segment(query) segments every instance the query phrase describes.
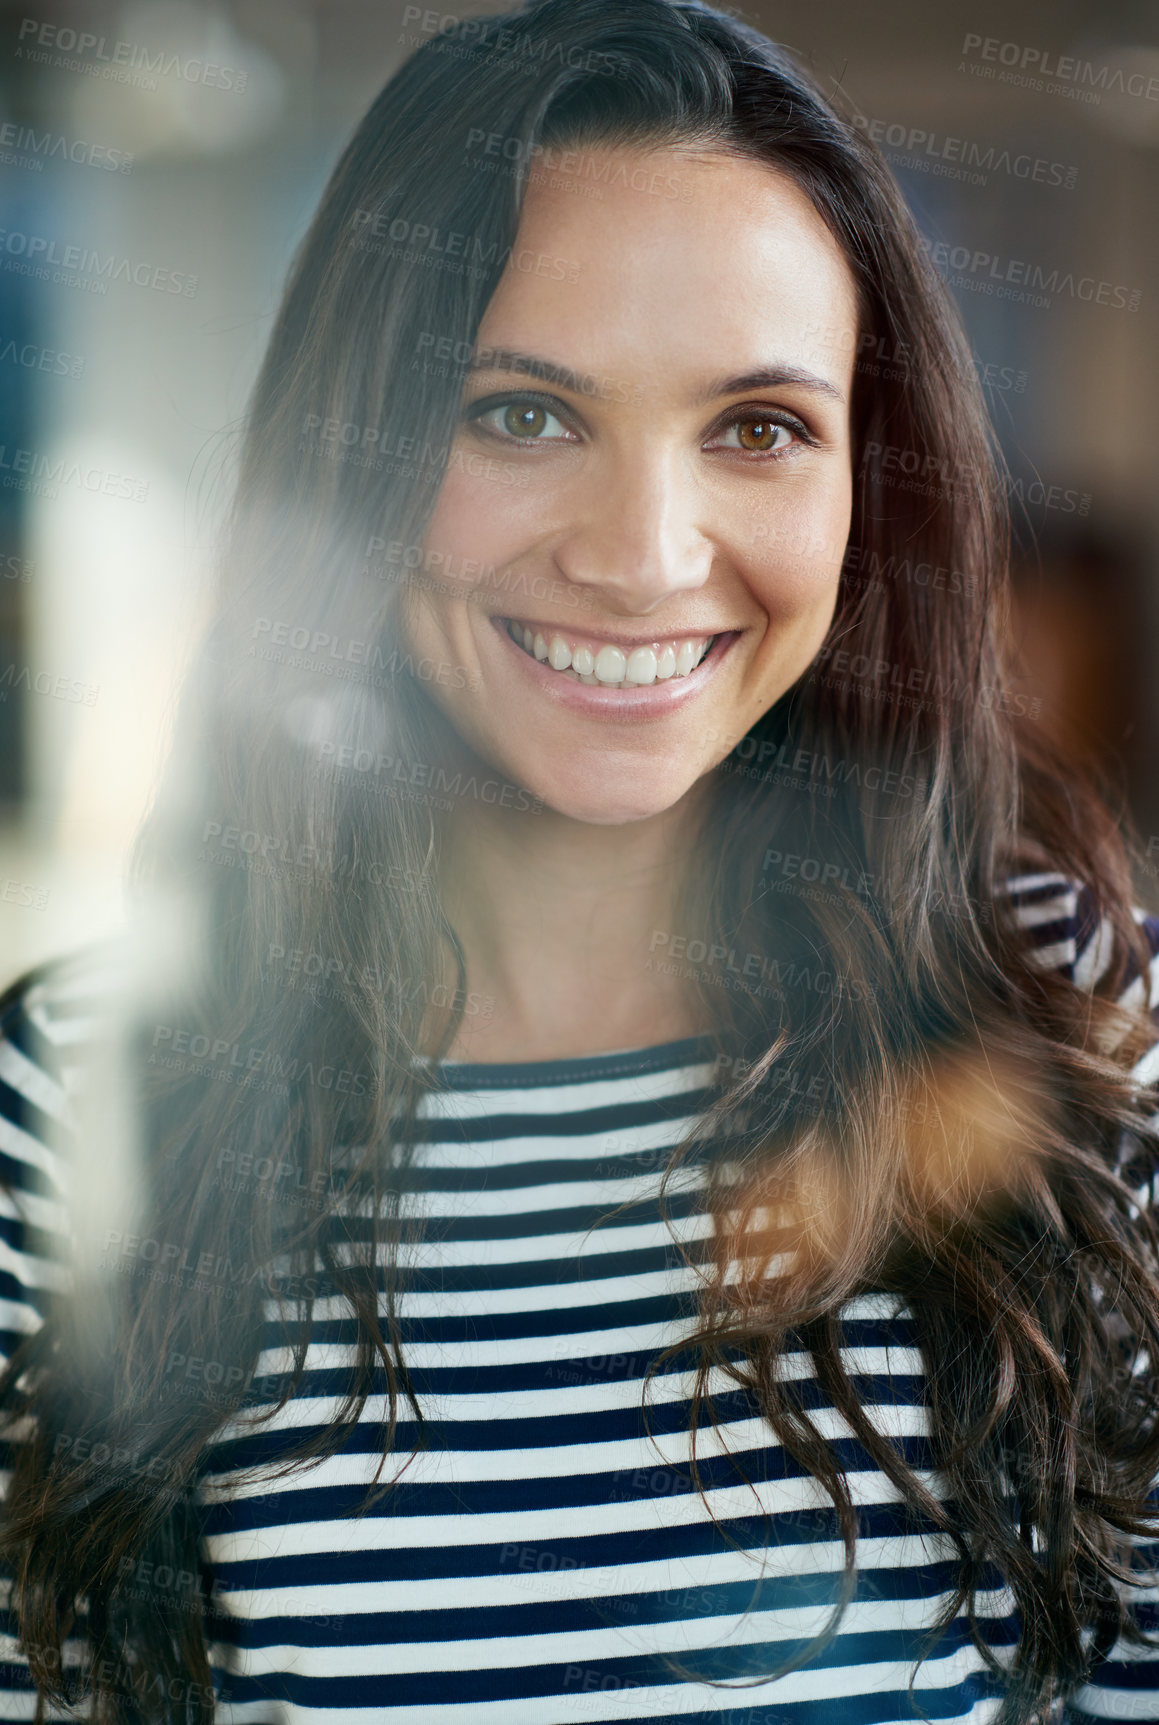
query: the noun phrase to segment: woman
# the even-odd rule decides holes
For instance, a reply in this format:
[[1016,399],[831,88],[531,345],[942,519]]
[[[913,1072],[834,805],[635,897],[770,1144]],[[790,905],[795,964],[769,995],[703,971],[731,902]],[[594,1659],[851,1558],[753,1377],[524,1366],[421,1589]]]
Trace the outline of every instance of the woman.
[[[1159,1447],[1147,1361],[1159,1340],[1152,1213],[1151,968],[1159,924],[1133,915],[1125,847],[1105,806],[1012,697],[1003,652],[1005,545],[998,483],[966,345],[883,163],[784,54],[724,14],[671,0],[545,0],[431,37],[382,91],[338,164],[294,267],[253,400],[215,623],[187,697],[171,772],[141,845],[142,880],[179,907],[187,950],[121,1014],[140,1170],[119,1212],[86,1176],[84,1102],[107,1067],[108,958],[57,967],[10,990],[5,1021],[10,1476],[4,1537],[11,1587],[4,1718],[78,1701],[100,1720],[804,1720],[1159,1718],[1147,1565]],[[903,490],[889,450],[920,451],[936,485]],[[76,1246],[62,1273],[67,1194]]]

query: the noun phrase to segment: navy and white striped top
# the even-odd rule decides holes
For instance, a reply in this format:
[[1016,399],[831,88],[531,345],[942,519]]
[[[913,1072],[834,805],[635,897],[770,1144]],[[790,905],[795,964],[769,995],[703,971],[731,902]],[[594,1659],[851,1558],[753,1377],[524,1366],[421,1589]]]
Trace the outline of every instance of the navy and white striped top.
[[[505,1066],[447,1064],[446,1087],[426,1104],[415,1204],[429,1223],[404,1253],[403,1344],[426,1421],[426,1445],[368,1514],[352,1516],[376,1467],[382,1404],[371,1403],[351,1440],[320,1465],[271,1479],[260,1465],[292,1433],[325,1425],[340,1407],[354,1327],[341,1298],[321,1292],[302,1388],[268,1427],[222,1429],[204,1482],[206,1578],[151,1571],[138,1579],[149,1598],[205,1612],[222,1725],[338,1725],[357,1718],[397,1725],[558,1725],[602,1721],[713,1725],[886,1725],[918,1718],[979,1724],[997,1714],[1000,1680],[986,1669],[960,1613],[927,1658],[926,1635],[953,1590],[956,1555],[949,1541],[908,1509],[816,1387],[819,1428],[838,1441],[860,1516],[856,1592],[833,1641],[799,1670],[756,1685],[827,1623],[845,1560],[829,1499],[781,1450],[749,1401],[729,1381],[713,1385],[719,1432],[702,1423],[696,1453],[710,1513],[689,1479],[689,1373],[661,1372],[642,1416],[642,1374],[659,1347],[680,1337],[693,1309],[693,1279],[656,1207],[665,1156],[704,1105],[712,1075],[705,1044],[689,1041],[623,1054]],[[57,1276],[45,1238],[65,1228],[47,1117],[67,1120],[70,1053],[84,1037],[92,985],[63,979],[28,986],[8,1015],[0,1048],[0,1171],[11,1187],[0,1203],[0,1343],[7,1351],[41,1320],[42,1291]],[[923,1364],[905,1308],[881,1294],[844,1307],[845,1358],[871,1417],[940,1492],[927,1449]],[[1109,964],[1110,946],[1084,898],[1057,875],[1037,875],[1010,883],[1040,959],[1092,987]],[[1069,1720],[1159,1720],[1159,1654],[1120,1646],[1072,1705]],[[0,1720],[32,1720],[36,1703],[12,1636],[0,1643]],[[668,1215],[693,1252],[712,1224],[695,1203],[695,1171],[676,1184]],[[986,1640],[1001,1653],[1015,1638],[1010,1595],[999,1585],[976,1601]],[[1133,1005],[1159,1003],[1159,958],[1123,992]],[[1159,1626],[1159,1590],[1142,1591],[1135,1612],[1145,1627]],[[258,1372],[275,1376],[288,1365],[272,1330]],[[1159,1043],[1135,1068],[1142,1081],[1159,1080]],[[809,1355],[787,1353],[783,1370],[812,1380]],[[398,1433],[399,1458],[409,1453],[415,1428],[404,1421]],[[1139,914],[1157,954],[1159,921]]]

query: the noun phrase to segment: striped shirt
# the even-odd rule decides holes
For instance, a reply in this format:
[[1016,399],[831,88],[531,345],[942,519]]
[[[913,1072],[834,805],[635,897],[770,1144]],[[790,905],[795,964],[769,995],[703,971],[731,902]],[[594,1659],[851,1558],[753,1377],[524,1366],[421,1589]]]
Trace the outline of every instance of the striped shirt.
[[[927,1633],[955,1589],[953,1543],[906,1505],[823,1395],[807,1352],[787,1350],[780,1369],[805,1383],[819,1430],[836,1443],[859,1515],[856,1590],[833,1640],[799,1669],[769,1678],[828,1623],[845,1560],[830,1499],[776,1443],[753,1402],[729,1380],[711,1379],[717,1428],[702,1417],[696,1446],[702,1497],[690,1481],[690,1372],[678,1361],[655,1377],[643,1412],[643,1373],[659,1349],[688,1333],[696,1278],[657,1208],[657,1188],[670,1150],[703,1110],[714,1077],[706,1043],[693,1040],[623,1054],[509,1065],[447,1064],[421,1115],[413,1208],[423,1223],[403,1252],[402,1340],[425,1421],[425,1444],[366,1515],[355,1515],[379,1460],[383,1397],[373,1398],[353,1434],[321,1464],[272,1478],[274,1453],[336,1417],[352,1355],[354,1323],[342,1299],[320,1285],[304,1379],[288,1406],[256,1430],[240,1416],[219,1432],[203,1483],[205,1575],[150,1571],[139,1583],[161,1607],[204,1610],[221,1725],[338,1725],[353,1718],[399,1725],[567,1725],[603,1721],[712,1725],[885,1725],[922,1718],[979,1725],[997,1714],[1002,1683],[973,1646],[963,1611],[930,1650]],[[94,986],[61,975],[26,986],[8,1013],[0,1046],[0,1172],[3,1176],[0,1342],[6,1353],[38,1323],[54,1273],[46,1237],[65,1226],[48,1123],[68,1117],[68,1082]],[[928,1442],[923,1363],[907,1308],[894,1296],[867,1295],[843,1307],[844,1360],[872,1421],[943,1498]],[[1039,960],[1092,988],[1110,964],[1110,940],[1084,895],[1054,874],[1010,883]],[[1071,1706],[1068,1720],[1159,1720],[1159,1654],[1120,1644]],[[672,1188],[667,1218],[694,1261],[709,1232],[694,1165]],[[35,1702],[14,1638],[0,1642],[0,1720],[32,1720]],[[1012,1599],[999,1577],[976,1601],[983,1637],[1002,1656],[1017,1638]],[[276,1383],[289,1364],[271,1310],[258,1373]],[[1133,975],[1119,998],[1138,1005],[1159,1003],[1159,956],[1147,976]],[[1142,1590],[1133,1609],[1144,1627],[1159,1627],[1159,1590]],[[400,1464],[417,1436],[405,1402],[396,1444]],[[1159,1042],[1135,1067],[1143,1081],[1159,1080]],[[1159,921],[1137,913],[1158,956]]]

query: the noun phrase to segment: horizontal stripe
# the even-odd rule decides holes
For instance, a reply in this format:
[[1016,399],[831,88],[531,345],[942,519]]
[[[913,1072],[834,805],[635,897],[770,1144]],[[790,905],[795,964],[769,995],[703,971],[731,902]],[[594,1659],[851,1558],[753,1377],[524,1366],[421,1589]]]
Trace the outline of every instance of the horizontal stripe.
[[[564,1602],[630,1598],[633,1603],[685,1604],[705,1589],[777,1591],[784,1586],[805,1587],[818,1578],[826,1588],[843,1572],[844,1550],[839,1541],[794,1544],[790,1576],[770,1576],[763,1547],[756,1552],[730,1550],[672,1560],[639,1560],[627,1574],[622,1566],[538,1566],[544,1557],[559,1558],[556,1550],[504,1541],[498,1552],[499,1567],[489,1575],[485,1602],[481,1602],[477,1570],[460,1574],[331,1584],[326,1591],[326,1629],[340,1621],[346,1634],[361,1636],[357,1621],[368,1613],[483,1612],[527,1604],[529,1596],[547,1612]],[[886,1597],[924,1597],[946,1590],[957,1557],[949,1537],[905,1535],[881,1538],[864,1535],[858,1541],[859,1590]],[[247,1615],[262,1622],[314,1616],[316,1603],[311,1586],[269,1587],[247,1593]],[[230,1608],[242,1592],[221,1568],[223,1604]],[[995,1611],[1008,1614],[1010,1595],[994,1593]],[[441,1634],[437,1620],[431,1634]]]

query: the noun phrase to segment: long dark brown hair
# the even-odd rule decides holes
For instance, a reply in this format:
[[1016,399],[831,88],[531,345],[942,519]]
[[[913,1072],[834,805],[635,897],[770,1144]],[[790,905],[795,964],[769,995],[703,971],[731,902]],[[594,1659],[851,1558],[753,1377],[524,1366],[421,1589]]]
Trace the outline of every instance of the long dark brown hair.
[[[384,1465],[404,1406],[421,1435],[395,1308],[413,1121],[431,1077],[412,1057],[442,999],[449,1047],[471,980],[437,893],[443,805],[483,794],[474,777],[442,770],[422,673],[401,647],[395,614],[403,587],[459,580],[422,549],[426,523],[453,449],[465,355],[514,248],[526,178],[564,146],[698,144],[764,162],[800,185],[840,244],[859,290],[864,361],[854,365],[855,512],[834,620],[822,654],[714,774],[712,816],[689,863],[685,920],[710,955],[694,977],[719,1050],[707,1198],[718,1225],[703,1276],[697,1400],[718,1368],[754,1390],[776,1436],[831,1493],[852,1570],[857,1519],[840,1461],[775,1363],[790,1339],[811,1349],[820,1383],[907,1503],[953,1537],[961,1560],[950,1617],[999,1571],[1012,1591],[1021,1632],[1000,1719],[1026,1722],[1077,1685],[1123,1624],[1117,1587],[1159,1466],[1159,1434],[1138,1359],[1159,1357],[1154,1228],[1116,1171],[1124,1155],[1149,1156],[1145,1102],[1127,1075],[1148,1027],[1113,1004],[1133,965],[1146,969],[1120,820],[1013,693],[1005,652],[1007,547],[1002,484],[961,326],[882,159],[792,58],[736,19],[684,0],[545,0],[431,37],[388,82],[343,152],[294,264],[247,418],[215,620],[184,695],[173,761],[138,849],[140,883],[185,905],[196,959],[134,1016],[126,1036],[142,1176],[133,1225],[161,1275],[80,1274],[0,1383],[15,1445],[2,1542],[18,1628],[43,1697],[76,1697],[60,1653],[67,1635],[86,1634],[96,1720],[212,1718],[204,1617],[139,1599],[130,1581],[137,1560],[199,1570],[198,1477],[223,1423],[294,1395],[320,1290],[350,1302],[360,1341],[340,1419],[282,1463],[294,1467],[337,1449],[371,1394],[385,1390]],[[867,1416],[841,1356],[843,1301],[871,1289],[909,1301],[926,1361],[931,1438],[948,1490],[940,1502]],[[1094,990],[1032,963],[1003,885],[1017,869],[1061,872],[1105,925],[1108,961]],[[285,1180],[223,1181],[222,1164],[245,1150],[286,1165],[317,1204],[290,1203]],[[271,1298],[295,1364],[272,1385],[254,1378]],[[217,1386],[201,1400],[166,1393],[174,1355],[218,1362]],[[477,600],[502,613],[525,577],[518,568],[469,570]],[[824,890],[787,892],[769,857],[810,858]],[[322,986],[287,987],[287,953],[308,954]],[[927,484],[906,486],[884,451],[916,452]],[[534,799],[510,786],[511,819],[535,819]]]

